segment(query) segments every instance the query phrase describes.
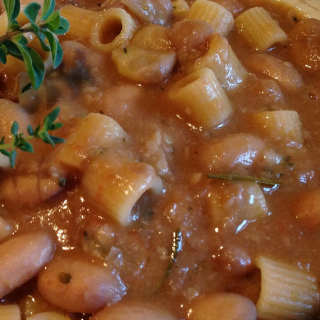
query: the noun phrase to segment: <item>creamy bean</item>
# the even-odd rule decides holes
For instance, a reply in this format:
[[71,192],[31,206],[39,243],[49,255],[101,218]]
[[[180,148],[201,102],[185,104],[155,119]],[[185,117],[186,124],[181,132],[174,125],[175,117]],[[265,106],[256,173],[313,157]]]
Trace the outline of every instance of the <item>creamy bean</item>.
[[255,306],[252,301],[245,297],[238,294],[232,293],[220,293],[212,295],[203,297],[195,301],[191,304],[189,316],[189,320],[253,320],[257,319],[257,311]]
[[50,236],[43,232],[32,232],[21,235],[18,235],[0,245],[0,298],[1,298],[26,282],[35,276],[50,259],[54,250],[54,245]]
[[104,307],[107,303],[111,303],[121,299],[125,292],[124,286],[118,277],[107,268],[82,258],[60,257],[51,262],[44,271],[40,273],[37,286],[40,293],[48,302],[63,309],[71,312],[90,313],[95,312]]
[[101,311],[92,317],[91,320],[128,320],[126,319],[135,320],[173,320],[177,319],[165,310],[151,304],[138,302],[126,302],[124,303],[119,303],[114,305],[110,307],[105,308]]

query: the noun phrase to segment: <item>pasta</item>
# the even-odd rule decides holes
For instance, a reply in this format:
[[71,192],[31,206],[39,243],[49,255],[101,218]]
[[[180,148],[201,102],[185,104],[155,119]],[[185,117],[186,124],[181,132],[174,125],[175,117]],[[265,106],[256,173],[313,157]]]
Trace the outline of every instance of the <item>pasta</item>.
[[319,294],[315,278],[310,275],[308,271],[302,270],[297,267],[260,256],[257,260],[257,266],[260,267],[262,280],[260,297],[257,303],[258,317],[262,319],[308,319],[316,314],[319,306]]
[[1,318],[4,320],[21,320],[20,311],[20,309],[18,305],[2,305],[0,306],[0,310]]
[[172,2],[173,7],[173,11],[174,19],[177,21],[184,19],[187,15],[188,12],[190,8],[188,4],[183,0],[177,0]]
[[212,69],[203,68],[194,72],[177,82],[169,92],[169,98],[175,102],[179,106],[182,111],[195,125],[202,126],[206,128],[214,127],[223,124],[229,117],[232,113],[232,105],[222,88]]
[[124,47],[132,37],[135,32],[138,28],[138,25],[135,21],[124,9],[118,8],[112,8],[107,10],[102,14],[100,15],[91,31],[91,43],[94,48],[102,52],[110,52],[120,47]]
[[214,32],[221,34],[222,36],[226,36],[233,27],[234,23],[234,19],[231,13],[224,8],[220,5],[214,2],[206,0],[196,0],[193,4],[188,12],[187,17],[189,19],[200,19],[205,21],[211,24],[213,28]]
[[209,68],[212,69],[223,87],[227,90],[232,90],[239,86],[245,79],[248,74],[234,53],[227,40],[218,34],[214,34],[211,38],[210,45],[208,52],[203,56],[197,59],[194,64],[193,69]]
[[289,38],[286,34],[278,25],[276,21],[272,19],[272,18],[266,10],[261,7],[255,7],[245,11],[235,19],[235,26],[237,31],[252,49],[257,50],[264,50],[268,49],[273,45],[278,42],[284,42]]

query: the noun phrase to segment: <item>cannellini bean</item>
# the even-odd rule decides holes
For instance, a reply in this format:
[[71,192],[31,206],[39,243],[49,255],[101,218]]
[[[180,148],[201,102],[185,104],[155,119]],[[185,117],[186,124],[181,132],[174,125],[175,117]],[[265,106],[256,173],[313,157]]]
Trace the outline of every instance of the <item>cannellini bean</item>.
[[316,19],[307,19],[298,23],[292,30],[290,37],[291,38],[289,50],[290,50],[292,58],[296,66],[308,72],[313,73],[318,73],[320,70],[320,21]]
[[299,196],[293,203],[292,210],[299,224],[308,230],[313,231],[319,228],[320,224],[320,188],[312,190],[307,191]]
[[295,91],[301,86],[303,82],[302,77],[298,71],[294,67],[290,62],[284,61],[280,59],[270,55],[264,54],[252,54],[244,61],[245,65],[249,71],[259,75],[264,75],[275,80],[279,85],[281,87],[289,91]]
[[173,9],[172,4],[170,0],[121,0],[122,3],[135,15],[144,23],[149,24],[154,24],[168,26],[172,20],[173,14]]
[[238,170],[242,172],[249,169],[251,167],[259,167],[278,165],[282,160],[282,156],[269,147],[267,145],[262,139],[250,134],[231,134],[219,140],[213,141],[208,145],[203,146],[203,148],[197,149],[198,152],[196,156],[199,157],[199,160],[204,166],[212,171],[221,172],[234,172]]
[[0,184],[0,199],[9,203],[12,205],[17,206],[27,205],[30,206],[47,200],[58,194],[63,188],[59,186],[59,178],[49,177],[47,178],[34,175],[25,176],[21,175],[17,176],[10,176],[2,181]]
[[247,275],[254,269],[254,265],[250,255],[244,250],[238,247],[232,246],[222,246],[217,255],[216,260],[218,264],[218,268],[229,275],[238,277]]
[[183,65],[191,63],[200,56],[206,52],[208,45],[209,41],[209,37],[213,34],[213,29],[211,25],[207,22],[202,20],[196,19],[187,19],[174,24],[171,30],[170,37],[172,44],[177,50],[177,56],[180,64]]
[[107,307],[92,317],[91,320],[128,320],[126,319],[135,320],[175,320],[176,318],[165,310],[153,305],[147,303],[137,302],[121,302],[109,307]]
[[192,320],[253,320],[257,319],[257,311],[255,306],[252,301],[245,297],[238,294],[232,293],[219,293],[212,295],[203,297],[192,302],[190,309],[190,314],[189,319]]
[[40,293],[47,301],[54,305],[70,312],[91,313],[96,312],[107,304],[120,300],[125,292],[125,288],[120,279],[107,268],[91,261],[82,258],[64,257],[59,257],[48,264],[47,268],[40,273],[37,286]]
[[0,245],[0,298],[1,298],[26,282],[36,275],[50,259],[54,250],[54,245],[50,236],[43,232],[32,232],[24,234],[18,235]]

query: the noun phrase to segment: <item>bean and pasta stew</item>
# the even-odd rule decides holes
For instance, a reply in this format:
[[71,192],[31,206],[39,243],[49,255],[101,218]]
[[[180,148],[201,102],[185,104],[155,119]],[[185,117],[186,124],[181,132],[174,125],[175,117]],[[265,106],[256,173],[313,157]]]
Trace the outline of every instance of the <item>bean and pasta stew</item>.
[[[5,0],[0,18],[0,58],[2,62],[0,76],[0,319],[5,320],[246,320],[319,319],[320,243],[320,22],[320,5],[314,1],[307,2],[260,0],[80,0],[37,1],[37,5],[21,0],[20,8]],[[30,76],[30,69],[39,71],[38,56],[44,61],[45,77],[38,89],[34,85],[41,73]],[[25,42],[19,38],[16,23],[27,20],[32,21],[24,30]],[[58,24],[66,25],[66,19],[70,25],[69,31],[64,33]],[[13,40],[4,42],[8,26]],[[54,4],[57,14],[47,17]],[[25,53],[20,61],[16,48]],[[56,27],[58,36],[50,33]]]

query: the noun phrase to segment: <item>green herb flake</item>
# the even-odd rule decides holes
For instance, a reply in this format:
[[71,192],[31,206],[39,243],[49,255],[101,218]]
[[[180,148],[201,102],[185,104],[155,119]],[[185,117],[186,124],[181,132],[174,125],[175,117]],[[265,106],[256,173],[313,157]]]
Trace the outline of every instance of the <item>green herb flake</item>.
[[72,277],[70,273],[62,272],[61,271],[58,275],[58,278],[61,283],[66,284],[70,283],[72,279]]
[[66,178],[62,177],[59,177],[59,186],[61,187],[65,187],[67,183],[67,182]]
[[127,48],[124,48],[123,50],[126,55],[127,53]]

